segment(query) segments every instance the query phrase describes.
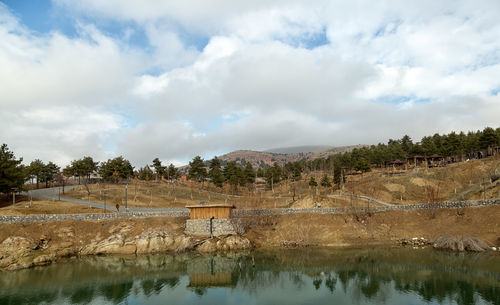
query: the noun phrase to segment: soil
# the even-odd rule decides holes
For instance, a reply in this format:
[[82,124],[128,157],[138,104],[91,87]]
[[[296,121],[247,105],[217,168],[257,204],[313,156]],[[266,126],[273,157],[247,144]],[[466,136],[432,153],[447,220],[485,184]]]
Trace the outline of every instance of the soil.
[[100,213],[104,211],[102,209],[61,201],[43,200],[33,199],[31,206],[29,199],[20,196],[15,205],[8,201],[0,201],[0,215],[20,215],[43,214],[69,214],[92,213]]
[[462,237],[471,236],[479,238],[491,246],[500,246],[500,225],[498,221],[500,214],[500,206],[490,206],[458,209],[445,209],[410,211],[394,211],[371,214],[341,215],[300,214],[257,218],[249,221],[252,226],[246,236],[258,247],[281,246],[284,241],[290,241],[302,245],[334,246],[377,244],[395,244],[397,240],[423,237],[431,241],[441,236],[451,236]]

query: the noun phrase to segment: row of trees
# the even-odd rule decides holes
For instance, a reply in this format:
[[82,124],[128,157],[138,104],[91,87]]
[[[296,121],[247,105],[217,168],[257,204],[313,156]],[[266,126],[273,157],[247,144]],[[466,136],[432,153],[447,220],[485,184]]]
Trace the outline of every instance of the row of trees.
[[[234,161],[222,161],[217,158],[205,162],[200,156],[195,157],[189,164],[188,178],[201,182],[208,179],[216,185],[221,187],[225,182],[234,187],[238,185],[243,186],[254,183],[256,177],[263,177],[270,185],[285,180],[298,181],[304,172],[315,171],[323,171],[334,177],[334,183],[341,183],[343,167],[364,171],[369,171],[372,166],[384,166],[388,161],[401,160],[417,155],[440,155],[445,157],[465,155],[471,157],[479,150],[500,145],[500,128],[495,129],[487,127],[480,131],[464,133],[453,132],[443,135],[437,134],[430,136],[423,137],[420,142],[414,143],[410,137],[406,135],[398,140],[389,140],[387,144],[379,144],[352,150],[353,151],[322,158],[287,163],[282,166],[276,163],[269,167],[254,169],[251,163],[246,162],[241,166]],[[27,180],[36,181],[37,189],[40,183],[48,184],[56,180],[64,182],[64,177],[78,177],[80,183],[82,178],[86,181],[90,180],[93,173],[99,173],[103,179],[116,182],[122,179],[129,179],[135,176],[143,180],[176,179],[179,175],[178,169],[172,164],[168,166],[163,166],[158,158],[154,159],[151,166],[147,165],[135,172],[131,163],[122,156],[99,163],[87,156],[73,161],[61,171],[59,166],[52,162],[44,163],[40,160],[36,159],[26,166],[22,164],[22,158],[16,159],[13,152],[9,151],[7,144],[2,144],[0,151],[0,193],[10,192],[14,188],[20,188]]]
[[[216,157],[210,161],[204,161],[198,155],[189,164],[189,178],[198,181],[203,181],[209,178],[215,185],[220,186],[225,182],[234,185],[245,185],[252,182],[245,180],[248,176],[265,178],[268,184],[278,183],[283,180],[298,181],[304,172],[323,171],[333,177],[333,183],[342,184],[343,176],[342,168],[353,169],[364,172],[370,171],[373,166],[383,167],[389,161],[402,160],[417,155],[429,156],[434,155],[440,155],[444,157],[458,156],[473,157],[476,152],[492,147],[500,146],[500,128],[495,129],[487,127],[481,131],[461,133],[452,132],[444,135],[436,134],[429,136],[423,137],[421,141],[414,143],[407,134],[398,140],[390,139],[387,144],[381,144],[352,149],[352,151],[323,158],[293,162],[289,162],[281,166],[277,163],[265,168],[260,167],[255,171],[250,163],[245,162],[240,165],[233,161],[228,162],[222,170],[221,163]],[[326,187],[330,182],[325,174],[319,184]],[[318,184],[315,180],[308,181],[312,187]]]
[[222,168],[221,161],[216,157],[206,163],[200,156],[196,156],[189,164],[188,177],[193,180],[200,182],[202,182],[208,179],[218,187],[222,187],[224,183],[229,183],[234,189],[237,185],[244,186],[255,182],[256,172],[250,163],[246,163],[245,167],[243,168],[237,165],[236,161],[230,161]]
[[6,144],[2,144],[0,148],[0,193],[8,193],[15,189],[21,189],[25,182],[31,179],[33,184],[33,179],[36,179],[36,184],[38,189],[40,182],[45,183],[46,185],[55,180],[60,178],[60,167],[52,162],[45,164],[39,159],[34,160],[27,166],[22,164],[22,158],[16,159],[14,153],[9,150]]
[[180,174],[177,168],[172,164],[168,166],[163,166],[161,161],[157,158],[155,158],[151,166],[147,165],[139,170],[137,174],[138,179],[148,181],[150,181],[154,179],[158,181],[164,178],[168,180],[177,179]]
[[0,193],[8,193],[16,189],[21,189],[28,180],[39,189],[40,183],[45,183],[46,188],[53,180],[63,185],[68,177],[78,177],[78,183],[83,183],[87,184],[91,179],[93,174],[99,174],[102,179],[117,182],[122,179],[128,179],[135,177],[146,180],[159,179],[166,177],[169,179],[176,179],[180,174],[173,164],[167,167],[163,167],[157,157],[153,162],[154,173],[149,166],[142,168],[137,172],[134,172],[134,168],[129,161],[120,156],[103,162],[95,162],[92,157],[86,156],[81,159],[74,160],[61,171],[60,167],[52,162],[45,163],[37,158],[28,165],[22,165],[23,158],[17,159],[12,151],[9,150],[7,144],[3,144],[0,148]]

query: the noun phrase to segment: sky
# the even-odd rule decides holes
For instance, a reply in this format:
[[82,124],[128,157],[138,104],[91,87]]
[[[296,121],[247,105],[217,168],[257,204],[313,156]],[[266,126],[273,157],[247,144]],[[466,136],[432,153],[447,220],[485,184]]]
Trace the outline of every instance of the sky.
[[197,155],[207,158],[239,149],[262,150],[287,146],[375,144],[408,135],[416,142],[423,136],[454,131],[467,131],[500,126],[500,4],[499,0],[385,1],[262,0],[246,1],[221,0],[177,1],[151,0],[0,0],[0,142],[8,144],[10,150],[27,162],[37,158],[64,166],[74,159],[90,156],[100,161],[122,155],[138,167],[150,164],[156,156],[165,163],[184,164]]

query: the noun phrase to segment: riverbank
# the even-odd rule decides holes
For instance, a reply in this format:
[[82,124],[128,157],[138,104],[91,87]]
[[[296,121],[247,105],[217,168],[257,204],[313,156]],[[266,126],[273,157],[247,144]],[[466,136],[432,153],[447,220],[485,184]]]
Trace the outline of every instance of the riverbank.
[[494,206],[408,211],[391,211],[375,213],[327,214],[301,214],[245,217],[241,223],[246,232],[242,237],[230,236],[212,240],[184,235],[185,217],[156,217],[144,218],[76,221],[72,220],[45,222],[0,224],[0,269],[13,270],[48,264],[61,258],[85,255],[156,253],[169,252],[192,251],[206,252],[247,249],[254,247],[261,249],[288,246],[347,246],[384,244],[393,246],[398,240],[422,237],[431,241],[440,236],[473,236],[481,239],[491,246],[500,246],[500,225],[498,221],[500,206]]

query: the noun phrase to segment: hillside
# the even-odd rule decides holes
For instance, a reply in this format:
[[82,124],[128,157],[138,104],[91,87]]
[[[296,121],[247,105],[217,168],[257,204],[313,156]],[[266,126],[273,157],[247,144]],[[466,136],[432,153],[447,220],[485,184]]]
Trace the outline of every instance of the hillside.
[[[325,158],[331,155],[351,151],[355,148],[360,148],[367,145],[352,145],[350,146],[333,147],[326,149],[307,152],[285,153],[279,153],[267,151],[237,150],[218,157],[220,159],[224,161],[235,161],[238,163],[250,162],[254,167],[261,167],[270,166],[275,162],[282,165],[288,162],[294,162],[302,160],[309,160],[319,158]],[[304,149],[306,150],[315,148],[320,148],[320,146],[307,146],[302,147],[291,147],[290,150]],[[274,151],[288,151],[284,148],[274,149]]]
[[284,154],[303,153],[307,153],[312,152],[323,151],[334,147],[331,146],[321,145],[311,145],[307,146],[302,146],[284,147],[269,149],[264,152],[275,153]]

